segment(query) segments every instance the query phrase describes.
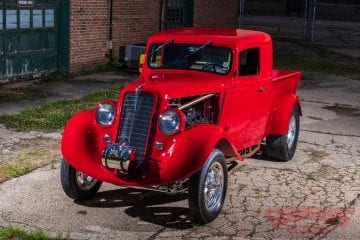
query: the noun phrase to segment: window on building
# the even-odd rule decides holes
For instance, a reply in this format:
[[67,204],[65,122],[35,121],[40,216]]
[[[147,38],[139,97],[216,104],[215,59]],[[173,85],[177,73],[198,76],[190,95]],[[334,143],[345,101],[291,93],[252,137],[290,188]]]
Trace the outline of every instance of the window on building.
[[4,10],[0,9],[0,30],[3,30],[3,11]]
[[30,28],[30,10],[20,10],[20,28],[22,29],[26,29]]
[[16,29],[17,27],[17,10],[6,10],[6,29]]
[[43,26],[43,11],[41,10],[33,10],[33,28],[42,28]]
[[45,12],[45,27],[54,27],[54,9],[46,9]]
[[240,76],[246,76],[257,75],[259,72],[259,52],[260,54],[259,48],[255,48],[251,49],[245,50],[240,53],[239,66],[239,70]]
[[193,19],[193,0],[168,0],[166,1],[165,2],[165,28],[167,29],[184,27],[188,27],[192,26]]

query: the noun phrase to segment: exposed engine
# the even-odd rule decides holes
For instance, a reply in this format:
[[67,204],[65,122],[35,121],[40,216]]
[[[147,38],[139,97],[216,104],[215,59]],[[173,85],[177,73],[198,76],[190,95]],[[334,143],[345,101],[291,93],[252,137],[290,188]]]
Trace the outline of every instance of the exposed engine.
[[188,108],[183,110],[183,111],[185,115],[187,124],[191,125],[199,123],[207,123],[209,122],[205,115],[203,114],[199,108],[195,107],[190,107]]
[[219,95],[217,94],[209,94],[205,95],[189,97],[173,99],[169,102],[171,107],[176,107],[180,110],[182,110],[186,118],[186,125],[191,126],[195,124],[208,123],[217,123],[219,115],[220,110]]

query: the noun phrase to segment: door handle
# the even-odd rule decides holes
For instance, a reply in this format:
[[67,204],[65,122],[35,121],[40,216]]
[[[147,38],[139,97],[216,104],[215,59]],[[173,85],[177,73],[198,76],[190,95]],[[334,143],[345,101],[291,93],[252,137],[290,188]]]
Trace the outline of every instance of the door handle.
[[267,87],[260,87],[259,92],[265,92],[267,89]]

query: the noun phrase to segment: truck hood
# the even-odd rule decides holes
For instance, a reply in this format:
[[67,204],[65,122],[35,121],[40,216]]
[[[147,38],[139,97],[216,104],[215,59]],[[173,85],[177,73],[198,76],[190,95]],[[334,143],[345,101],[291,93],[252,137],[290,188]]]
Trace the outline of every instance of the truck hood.
[[187,96],[192,96],[205,94],[212,93],[223,92],[225,89],[226,78],[223,76],[218,76],[214,74],[210,73],[197,72],[185,73],[175,73],[155,73],[148,76],[140,76],[139,79],[132,83],[129,87],[130,89],[134,89],[141,85],[143,91],[149,91],[154,92],[158,95],[163,97],[169,99]]

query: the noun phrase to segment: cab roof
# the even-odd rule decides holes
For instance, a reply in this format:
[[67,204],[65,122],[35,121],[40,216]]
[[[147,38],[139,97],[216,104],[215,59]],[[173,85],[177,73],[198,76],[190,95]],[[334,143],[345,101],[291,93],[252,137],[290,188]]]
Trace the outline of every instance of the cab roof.
[[189,42],[202,44],[211,41],[215,44],[219,45],[230,46],[246,45],[250,44],[259,43],[266,43],[271,42],[271,37],[267,33],[256,31],[231,28],[178,28],[164,31],[153,35],[149,40],[151,42],[165,42],[170,40],[174,40],[176,42],[185,43]]

